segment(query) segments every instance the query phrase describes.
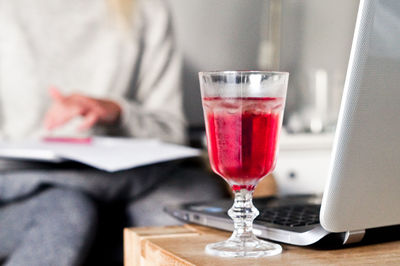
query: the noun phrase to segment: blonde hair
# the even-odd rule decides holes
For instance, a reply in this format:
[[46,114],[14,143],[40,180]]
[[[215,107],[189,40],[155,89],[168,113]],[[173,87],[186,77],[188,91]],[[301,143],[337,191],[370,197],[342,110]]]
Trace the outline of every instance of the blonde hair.
[[125,26],[129,26],[133,15],[133,10],[136,0],[107,0],[110,10],[120,23],[121,21]]

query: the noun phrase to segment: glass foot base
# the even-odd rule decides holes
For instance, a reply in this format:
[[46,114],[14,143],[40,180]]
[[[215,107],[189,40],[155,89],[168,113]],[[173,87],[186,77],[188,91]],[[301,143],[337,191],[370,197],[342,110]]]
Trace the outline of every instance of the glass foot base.
[[280,254],[282,252],[282,248],[280,245],[257,239],[253,239],[243,242],[238,242],[227,239],[226,241],[208,244],[205,249],[206,253],[210,255],[222,257],[238,257],[251,258],[271,256]]

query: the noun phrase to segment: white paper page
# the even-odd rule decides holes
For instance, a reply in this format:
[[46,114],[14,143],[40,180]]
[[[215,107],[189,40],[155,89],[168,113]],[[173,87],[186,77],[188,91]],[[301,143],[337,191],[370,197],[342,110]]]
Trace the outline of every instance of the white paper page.
[[[20,158],[29,158],[40,152],[44,154],[46,151],[51,154],[56,158],[63,158],[79,162],[105,171],[112,172],[123,170],[155,163],[182,158],[198,156],[201,152],[197,149],[191,148],[179,145],[164,143],[156,140],[146,139],[113,138],[105,137],[95,137],[90,144],[62,143],[50,143],[44,142],[20,144],[14,144],[13,148],[16,152],[30,154]],[[0,143],[0,157],[4,147]]]
[[198,156],[200,154],[199,150],[183,146],[164,143],[156,140],[142,139],[132,139],[96,137],[90,145],[85,145],[84,149],[75,147],[77,145],[58,144],[55,150],[60,156],[92,166],[96,168],[111,172],[117,171],[150,164],[155,163],[182,158]]
[[0,157],[3,158],[18,159],[31,160],[51,162],[55,163],[65,161],[65,159],[57,155],[51,148],[47,147],[45,143],[43,143],[36,141],[12,142],[8,142],[0,141]]

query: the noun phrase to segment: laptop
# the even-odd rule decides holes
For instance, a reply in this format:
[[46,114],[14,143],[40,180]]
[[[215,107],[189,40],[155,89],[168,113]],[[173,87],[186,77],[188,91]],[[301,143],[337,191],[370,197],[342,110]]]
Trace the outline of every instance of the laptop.
[[[254,203],[261,213],[254,221],[254,233],[260,237],[280,242],[303,246],[313,244],[330,235],[339,235],[343,244],[360,242],[368,232],[380,228],[400,226],[400,0],[361,0],[359,7],[352,47],[332,153],[327,182],[322,197],[317,195],[298,195],[255,199]],[[226,213],[233,203],[231,199],[214,202],[191,203],[165,207],[165,211],[177,218],[184,221],[232,231],[233,223]]]

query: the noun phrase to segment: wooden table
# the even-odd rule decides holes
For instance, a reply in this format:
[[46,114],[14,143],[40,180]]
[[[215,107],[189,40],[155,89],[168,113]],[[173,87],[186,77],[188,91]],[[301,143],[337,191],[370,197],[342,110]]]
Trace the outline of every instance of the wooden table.
[[288,245],[283,245],[283,253],[273,257],[253,259],[226,259],[210,256],[204,253],[204,248],[206,244],[224,240],[230,235],[230,233],[195,225],[183,225],[185,226],[128,228],[124,230],[124,254],[125,266],[137,266],[170,265],[178,266],[189,265],[227,265],[231,266],[238,265],[244,265],[248,266],[253,265],[400,265],[400,241],[396,241],[370,245],[350,247],[342,249],[330,250],[319,250],[303,247],[299,247]]

